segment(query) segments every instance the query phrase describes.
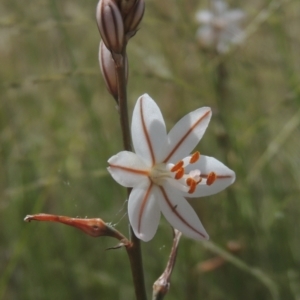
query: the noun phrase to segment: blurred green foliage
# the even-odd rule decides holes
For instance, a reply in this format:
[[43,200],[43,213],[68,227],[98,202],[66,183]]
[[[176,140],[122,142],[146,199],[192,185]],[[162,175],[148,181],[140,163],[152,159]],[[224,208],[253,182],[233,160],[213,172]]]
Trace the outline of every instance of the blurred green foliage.
[[[214,114],[209,127],[199,147],[201,153],[213,156],[224,162],[237,173],[236,183],[229,189],[215,196],[191,201],[198,213],[211,237],[212,244],[202,244],[182,237],[178,258],[167,299],[208,299],[212,300],[233,299],[300,299],[300,208],[299,203],[300,153],[300,55],[300,2],[296,0],[284,1],[230,1],[231,6],[241,8],[247,12],[247,38],[243,45],[220,58],[201,51],[195,40],[196,25],[193,17],[197,9],[207,7],[207,1],[184,0],[173,1],[146,0],[146,12],[140,30],[128,45],[130,73],[128,92],[130,113],[137,97],[146,92],[153,97],[161,108],[169,128],[184,114],[201,106],[212,106]],[[106,90],[98,66],[98,47],[100,39],[94,17],[96,1],[45,0],[33,1],[2,0],[0,4],[0,193],[0,299],[132,299],[134,295],[127,256],[123,249],[104,251],[117,242],[109,238],[94,239],[66,226],[47,223],[23,223],[25,215],[41,212],[78,217],[99,217],[113,224],[126,235],[128,231],[125,189],[115,183],[106,172],[108,158],[123,148],[115,103]],[[151,242],[142,244],[147,288],[150,297],[153,282],[161,275],[167,261],[172,240],[170,227],[163,219],[158,233]],[[213,257],[230,255],[225,245],[232,239],[242,246],[237,262],[233,259],[210,272],[201,271],[201,263]],[[220,76],[220,66],[225,72],[225,77]]]

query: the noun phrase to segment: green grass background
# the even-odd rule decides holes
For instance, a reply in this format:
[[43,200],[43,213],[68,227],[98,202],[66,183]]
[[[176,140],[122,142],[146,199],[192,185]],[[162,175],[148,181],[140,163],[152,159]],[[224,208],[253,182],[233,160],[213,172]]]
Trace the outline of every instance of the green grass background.
[[[213,117],[206,133],[198,147],[201,153],[216,157],[237,172],[237,182],[229,189],[217,195],[191,201],[211,237],[211,243],[205,244],[182,237],[178,257],[167,299],[207,299],[211,300],[244,299],[300,299],[300,207],[299,202],[300,152],[300,2],[296,0],[284,1],[230,1],[231,6],[243,8],[247,13],[246,29],[247,39],[241,47],[233,48],[229,54],[220,58],[201,51],[195,40],[197,25],[194,21],[195,10],[207,7],[207,1],[183,0],[146,0],[146,12],[140,30],[128,45],[129,71],[128,93],[130,118],[136,99],[145,92],[149,93],[160,106],[169,129],[186,113],[202,106],[212,106]],[[123,249],[108,251],[104,249],[116,245],[116,241],[107,237],[94,239],[70,227],[51,223],[23,222],[25,215],[42,212],[75,217],[100,217],[127,235],[126,190],[116,184],[106,171],[108,158],[122,149],[121,133],[114,101],[105,88],[98,66],[98,47],[100,38],[94,18],[96,1],[45,0],[33,1],[1,0],[0,8],[0,299],[134,299],[134,294],[127,256]],[[151,242],[142,244],[147,290],[150,299],[153,282],[161,275],[167,261],[172,241],[170,226],[162,219],[157,235]],[[218,255],[225,257],[230,261],[211,272],[200,272],[199,263]],[[225,245],[232,240],[239,242],[244,247],[236,257],[229,256]],[[220,64],[227,72],[226,78],[218,79]]]

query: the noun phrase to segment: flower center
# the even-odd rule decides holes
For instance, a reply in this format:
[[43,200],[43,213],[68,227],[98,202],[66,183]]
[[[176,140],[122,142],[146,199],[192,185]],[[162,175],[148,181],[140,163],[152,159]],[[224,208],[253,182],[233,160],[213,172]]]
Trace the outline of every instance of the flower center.
[[226,21],[221,18],[216,18],[212,23],[212,24],[215,30],[216,28],[217,32],[218,30],[222,30],[227,26]]
[[163,185],[167,181],[172,185],[183,192],[187,192],[191,194],[196,190],[198,184],[204,179],[206,184],[209,185],[213,184],[216,179],[216,173],[211,172],[206,176],[201,177],[201,173],[199,169],[195,169],[187,173],[185,168],[190,165],[198,161],[200,157],[200,152],[195,152],[195,153],[181,160],[174,165],[170,163],[167,164],[163,163],[153,166],[150,172],[149,176],[154,183],[158,185]]

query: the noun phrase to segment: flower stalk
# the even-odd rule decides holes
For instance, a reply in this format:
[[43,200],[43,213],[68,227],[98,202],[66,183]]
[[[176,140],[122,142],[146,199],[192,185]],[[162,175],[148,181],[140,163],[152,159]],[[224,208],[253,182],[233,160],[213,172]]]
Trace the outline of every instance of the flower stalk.
[[117,79],[116,81],[117,83],[118,98],[117,99],[119,112],[121,131],[122,129],[123,146],[124,150],[132,151],[131,142],[131,137],[130,132],[128,115],[127,92],[127,86],[126,65],[125,63],[126,59],[125,48],[121,55],[114,55],[115,67]]
[[[105,80],[108,91],[111,93],[117,102],[124,150],[128,151],[132,151],[131,142],[131,136],[129,126],[127,98],[127,89],[128,67],[126,51],[126,46],[129,39],[135,35],[138,26],[144,14],[144,0],[121,0],[117,1],[111,0],[100,0],[97,7],[96,16],[99,31],[106,48],[102,46],[102,50],[99,55],[100,68]],[[140,242],[130,225],[130,238],[131,242],[129,247],[126,247],[130,263],[135,290],[136,300],[146,300],[146,294]],[[131,188],[127,188],[128,198],[131,192]],[[110,57],[106,50],[111,51],[111,59]]]
[[[128,112],[127,97],[127,89],[126,70],[125,61],[126,55],[124,49],[123,55],[119,56],[115,60],[115,65],[117,77],[118,98],[118,102],[120,121],[121,128],[122,132],[123,144],[124,150],[131,151],[131,138],[129,126]],[[145,287],[144,277],[141,248],[140,241],[136,236],[131,226],[130,227],[131,243],[131,247],[127,248],[127,252],[129,257],[135,290],[136,298],[138,300],[143,300],[147,299]],[[131,192],[131,188],[127,188],[128,199]]]
[[179,243],[182,233],[175,229],[174,232],[173,244],[172,247],[167,265],[164,271],[160,277],[154,282],[153,289],[152,300],[162,300],[168,292],[170,287],[170,281],[173,270],[174,269],[176,260]]

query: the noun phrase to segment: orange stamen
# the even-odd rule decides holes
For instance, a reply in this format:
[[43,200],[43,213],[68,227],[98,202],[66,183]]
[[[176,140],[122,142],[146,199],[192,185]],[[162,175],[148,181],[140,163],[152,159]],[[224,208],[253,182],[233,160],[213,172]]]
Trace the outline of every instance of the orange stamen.
[[187,186],[191,186],[194,180],[191,178],[187,178],[186,182]]
[[207,177],[206,185],[207,184],[209,186],[213,184],[217,178],[217,176],[215,172],[210,172]]
[[195,189],[196,189],[197,185],[196,181],[193,180],[190,186],[190,188],[188,192],[189,193],[191,194],[194,193]]
[[177,180],[182,178],[184,174],[184,168],[182,168],[178,170],[175,176],[175,180],[176,178]]
[[193,154],[190,159],[190,164],[192,164],[198,161],[200,157],[200,153],[201,152],[197,151],[194,153]]
[[184,161],[180,161],[174,165],[171,169],[171,172],[175,172],[181,169],[182,168],[184,163],[182,162]]

